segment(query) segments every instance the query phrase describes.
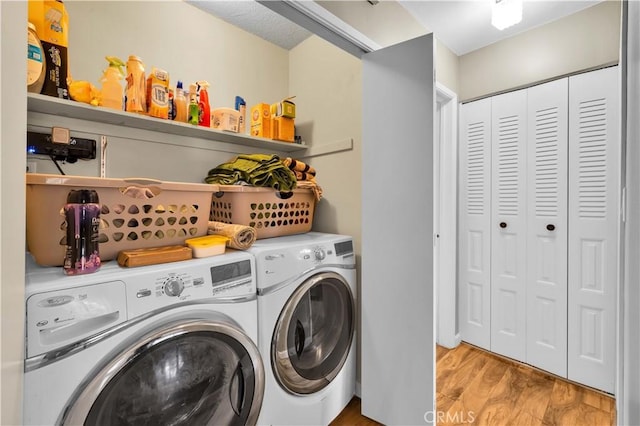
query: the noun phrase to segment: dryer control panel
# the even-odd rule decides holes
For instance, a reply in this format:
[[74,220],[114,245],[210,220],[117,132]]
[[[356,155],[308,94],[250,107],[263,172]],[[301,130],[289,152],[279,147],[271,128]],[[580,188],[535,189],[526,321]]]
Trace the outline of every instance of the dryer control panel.
[[261,279],[260,288],[266,288],[321,267],[353,267],[355,260],[352,241],[350,239],[346,241],[337,243],[319,242],[310,245],[294,246],[283,246],[257,254],[257,263],[258,275]]

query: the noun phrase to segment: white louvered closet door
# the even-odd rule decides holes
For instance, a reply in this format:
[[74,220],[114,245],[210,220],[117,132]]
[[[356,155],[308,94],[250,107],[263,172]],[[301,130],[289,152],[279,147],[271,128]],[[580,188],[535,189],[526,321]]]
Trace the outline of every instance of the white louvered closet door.
[[462,340],[486,349],[490,350],[490,299],[491,277],[490,269],[491,235],[490,231],[491,209],[490,187],[491,177],[491,98],[462,105],[460,117],[460,178],[461,186],[459,203],[460,207],[459,234],[459,309],[460,331]]
[[492,97],[492,172],[491,267],[491,351],[519,360],[525,361],[526,335],[526,166],[526,120],[527,94],[526,89]]
[[528,88],[527,126],[528,143],[527,141],[528,177],[527,194],[528,216],[527,220],[526,359],[527,363],[563,377],[567,375],[567,215],[568,97],[568,78],[563,79]]
[[608,392],[614,392],[616,361],[616,298],[619,264],[618,246],[620,201],[618,189],[620,185],[620,150],[619,73],[618,66],[569,77],[569,247],[568,336],[568,378]]

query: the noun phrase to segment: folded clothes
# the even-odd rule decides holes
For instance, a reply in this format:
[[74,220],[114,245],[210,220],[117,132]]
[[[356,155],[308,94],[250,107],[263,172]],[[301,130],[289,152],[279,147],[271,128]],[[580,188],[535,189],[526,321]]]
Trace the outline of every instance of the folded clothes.
[[214,221],[210,221],[208,224],[208,234],[220,235],[228,237],[229,239],[226,244],[228,247],[241,250],[247,250],[255,242],[257,235],[255,228],[248,226],[236,224],[230,224]]
[[259,154],[250,154],[248,155],[239,155],[229,162],[221,164],[210,170],[204,180],[208,183],[215,184],[231,185],[240,181],[244,181],[254,186],[267,187],[271,187],[279,191],[289,191],[295,188],[297,180],[295,174],[287,167],[282,163],[277,155]]

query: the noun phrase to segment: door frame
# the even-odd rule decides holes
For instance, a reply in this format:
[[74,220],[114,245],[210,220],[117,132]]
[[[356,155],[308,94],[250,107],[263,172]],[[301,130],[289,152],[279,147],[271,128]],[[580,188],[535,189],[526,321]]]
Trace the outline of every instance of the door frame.
[[457,250],[457,232],[458,162],[458,95],[436,80],[436,106],[439,112],[436,116],[435,126],[437,138],[434,142],[434,167],[438,172],[438,184],[434,188],[434,199],[437,204],[434,220],[434,284],[436,288],[436,343],[447,348],[453,348],[459,345],[461,341],[458,323]]

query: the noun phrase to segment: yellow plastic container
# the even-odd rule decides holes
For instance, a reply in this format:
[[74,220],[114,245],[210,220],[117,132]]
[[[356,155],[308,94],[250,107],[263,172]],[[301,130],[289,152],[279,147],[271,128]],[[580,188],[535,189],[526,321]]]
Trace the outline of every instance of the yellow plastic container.
[[216,108],[211,113],[211,127],[215,129],[233,132],[239,132],[239,127],[238,129],[239,124],[240,112],[231,108]]
[[118,57],[108,56],[106,58],[109,63],[108,67],[104,71],[101,80],[101,98],[100,105],[109,108],[117,110],[123,110],[123,95],[124,91],[122,81],[124,77],[124,71],[125,63],[120,60]]
[[229,238],[221,235],[208,235],[206,236],[198,237],[185,240],[185,244],[192,249],[193,257],[199,258],[212,256],[222,254],[225,252],[226,244]]

